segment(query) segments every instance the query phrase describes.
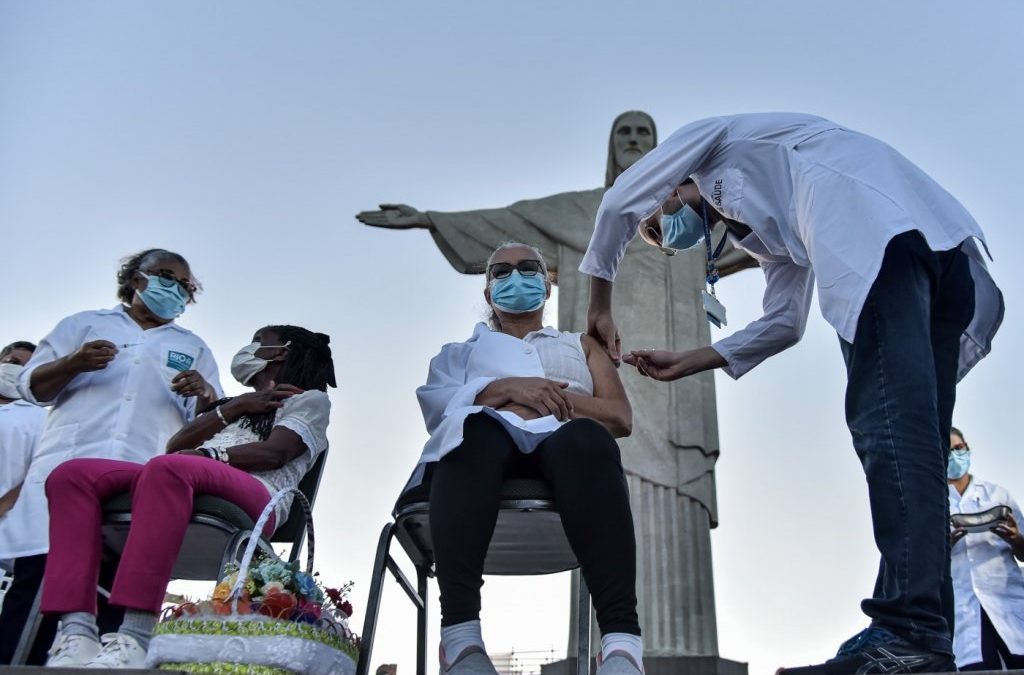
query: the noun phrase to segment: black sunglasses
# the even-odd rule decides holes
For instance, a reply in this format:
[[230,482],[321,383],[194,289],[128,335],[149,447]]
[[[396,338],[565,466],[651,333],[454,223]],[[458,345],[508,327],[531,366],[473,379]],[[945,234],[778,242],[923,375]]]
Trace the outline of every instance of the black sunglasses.
[[543,263],[538,260],[523,260],[515,264],[501,262],[492,264],[488,269],[488,273],[492,279],[504,279],[510,276],[513,270],[518,270],[521,275],[526,276],[533,276],[544,273]]
[[157,270],[149,274],[140,270],[140,273],[145,277],[155,277],[160,285],[166,288],[171,288],[176,285],[187,295],[190,300],[193,299],[197,288],[193,283],[177,279],[169,270]]

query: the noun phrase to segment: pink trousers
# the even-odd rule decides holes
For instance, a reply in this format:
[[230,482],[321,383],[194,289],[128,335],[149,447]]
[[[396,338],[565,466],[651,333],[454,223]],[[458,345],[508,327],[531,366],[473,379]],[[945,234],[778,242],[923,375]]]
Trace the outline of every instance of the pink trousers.
[[[246,472],[204,457],[172,454],[157,457],[144,464],[113,460],[84,458],[71,460],[58,466],[45,482],[50,518],[50,546],[45,569],[41,609],[45,613],[96,612],[98,579],[101,555],[102,504],[111,497],[132,491],[132,520],[130,530],[111,591],[110,603],[125,608],[155,612],[159,611],[192,514],[194,494],[203,494],[222,498],[237,505],[255,520],[269,501],[270,495],[263,484]],[[275,530],[273,516],[264,531],[267,536]]]

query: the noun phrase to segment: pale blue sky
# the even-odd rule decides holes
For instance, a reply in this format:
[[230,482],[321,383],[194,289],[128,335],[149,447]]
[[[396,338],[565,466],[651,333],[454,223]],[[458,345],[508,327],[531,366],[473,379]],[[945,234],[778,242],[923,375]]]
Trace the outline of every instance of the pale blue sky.
[[[388,232],[359,226],[352,214],[386,200],[446,211],[482,207],[602,184],[610,120],[624,109],[644,108],[656,118],[662,137],[693,118],[747,111],[792,110],[819,114],[892,143],[964,202],[987,232],[1009,311],[993,352],[962,385],[956,418],[976,450],[976,473],[1024,495],[1017,415],[1022,402],[1013,347],[1024,337],[1016,309],[1024,273],[1013,258],[1024,242],[1016,225],[1019,176],[1023,5],[1013,0],[980,3],[892,2],[609,2],[426,3],[238,2],[43,2],[10,0],[0,5],[0,207],[5,293],[0,341],[40,338],[66,313],[114,304],[114,272],[119,256],[156,244],[187,255],[207,289],[181,321],[209,341],[222,365],[262,324],[291,322],[332,334],[340,386],[332,395],[331,458],[317,510],[319,567],[328,581],[356,580],[354,599],[360,624],[375,538],[426,437],[413,393],[442,342],[464,339],[484,312],[479,278],[456,275],[424,232]],[[713,534],[721,654],[751,663],[751,673],[822,659],[864,623],[856,604],[870,590],[875,562],[863,480],[842,419],[843,371],[836,338],[815,311],[804,342],[738,381],[717,379],[722,454],[717,475],[722,526]],[[489,581],[484,590],[485,636],[492,651],[563,646],[567,628],[567,580],[555,578]],[[402,672],[412,672],[412,615],[390,583],[374,662],[398,661]],[[736,326],[757,317],[763,283],[756,271],[723,282],[719,291]],[[438,626],[435,592],[430,631]]]

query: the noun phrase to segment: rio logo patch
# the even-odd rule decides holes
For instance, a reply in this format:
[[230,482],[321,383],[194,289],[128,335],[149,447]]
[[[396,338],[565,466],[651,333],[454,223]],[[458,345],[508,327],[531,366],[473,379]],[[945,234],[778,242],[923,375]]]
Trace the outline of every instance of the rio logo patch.
[[171,368],[180,372],[184,372],[191,369],[195,359],[190,355],[174,351],[169,351],[166,365]]

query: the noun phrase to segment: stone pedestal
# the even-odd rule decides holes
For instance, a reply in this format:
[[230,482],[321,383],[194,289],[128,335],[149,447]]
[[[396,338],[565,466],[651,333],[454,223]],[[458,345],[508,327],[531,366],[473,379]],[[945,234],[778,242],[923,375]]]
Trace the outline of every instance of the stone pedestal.
[[[748,664],[711,656],[698,656],[684,657],[676,656],[674,657],[645,657],[644,664],[646,675],[748,675]],[[554,662],[541,667],[542,675],[576,675],[576,659],[572,658]],[[592,661],[590,670],[591,674],[596,672],[596,663]]]

